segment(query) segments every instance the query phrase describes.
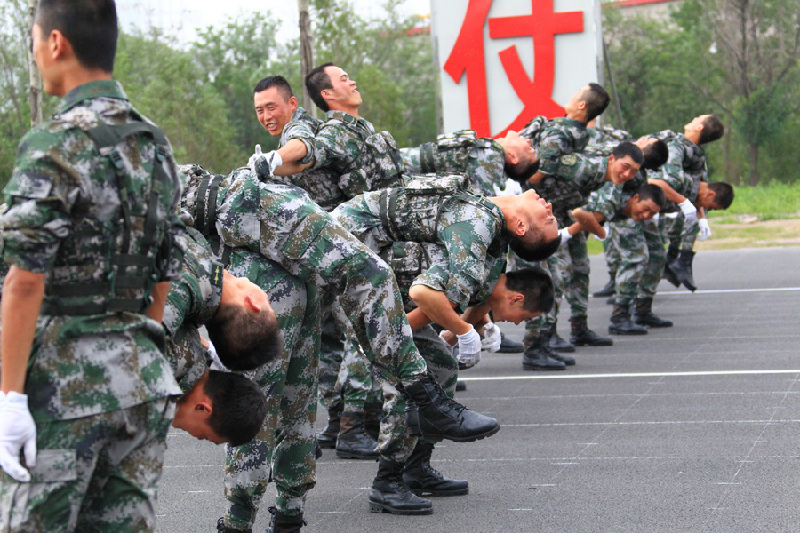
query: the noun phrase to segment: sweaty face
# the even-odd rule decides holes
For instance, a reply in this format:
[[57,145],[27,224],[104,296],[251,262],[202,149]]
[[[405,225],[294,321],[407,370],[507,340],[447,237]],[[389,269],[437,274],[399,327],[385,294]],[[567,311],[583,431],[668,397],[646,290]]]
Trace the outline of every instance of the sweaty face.
[[339,67],[333,66],[328,66],[324,70],[331,82],[332,88],[323,90],[323,96],[327,96],[326,100],[332,98],[339,108],[352,109],[359,107],[362,102],[362,97],[358,91],[355,80],[350,79],[348,73]]
[[293,96],[287,98],[286,93],[276,86],[274,86],[262,91],[254,94],[254,105],[258,120],[271,136],[277,136],[281,135],[286,124],[291,121],[293,115],[297,107],[297,99]]
[[537,194],[534,189],[526,191],[522,196],[524,216],[530,225],[538,230],[538,232],[529,231],[528,234],[541,233],[547,241],[554,240],[558,233],[558,227],[556,219],[553,215],[551,204]]
[[631,208],[630,216],[633,220],[638,222],[644,220],[652,219],[660,210],[657,204],[651,199],[645,200],[638,200],[634,202]]
[[639,170],[641,165],[635,162],[629,155],[621,158],[615,158],[612,154],[609,158],[609,163],[608,172],[610,173],[611,181],[616,185],[620,185],[633,178]]

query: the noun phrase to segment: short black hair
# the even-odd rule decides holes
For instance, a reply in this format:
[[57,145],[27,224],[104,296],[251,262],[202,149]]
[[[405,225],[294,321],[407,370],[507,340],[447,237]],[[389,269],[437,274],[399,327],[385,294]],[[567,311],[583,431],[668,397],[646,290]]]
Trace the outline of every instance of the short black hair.
[[504,164],[504,170],[507,176],[512,179],[523,185],[538,171],[540,164],[538,160],[523,167],[522,165],[518,164],[513,165],[508,163]]
[[610,97],[609,95],[602,85],[595,83],[588,83],[589,90],[583,92],[581,99],[587,103],[587,123],[589,122],[604,112],[610,101]]
[[229,369],[239,371],[253,370],[275,359],[283,351],[283,339],[277,325],[276,316],[269,307],[262,308],[259,313],[250,313],[241,305],[224,304],[220,306],[214,316],[205,326],[222,363]]
[[725,182],[713,182],[709,184],[709,189],[717,193],[713,201],[723,209],[727,209],[732,204],[734,197],[734,191],[733,186]]
[[329,90],[333,89],[332,83],[329,76],[325,72],[325,68],[335,65],[331,62],[327,62],[313,69],[306,77],[305,81],[307,90],[315,105],[325,112],[329,111],[329,106],[320,93],[324,90]]
[[548,313],[552,308],[555,301],[555,291],[554,284],[551,277],[548,272],[538,266],[533,266],[506,273],[506,287],[510,290],[523,294],[524,298],[523,309],[536,313]]
[[699,144],[705,144],[722,138],[724,134],[724,126],[720,118],[717,115],[709,114],[703,123],[704,127],[700,134]]
[[114,0],[39,0],[34,23],[39,26],[45,39],[53,30],[59,30],[71,45],[78,61],[84,68],[99,69],[109,73],[113,72],[118,33],[117,13]]
[[288,101],[293,95],[292,87],[283,76],[278,75],[276,76],[269,76],[262,79],[257,83],[254,89],[254,94],[264,91],[273,87],[278,87],[279,91],[283,94],[285,100]]
[[644,157],[641,149],[632,142],[624,141],[617,145],[611,152],[615,159],[619,159],[628,156],[637,164],[642,165],[644,161]]
[[549,241],[545,239],[543,234],[537,230],[539,238],[532,240],[527,234],[525,239],[515,234],[510,234],[509,248],[519,257],[526,261],[543,261],[555,253],[560,245],[561,239],[560,235]]
[[659,207],[659,210],[663,210],[666,205],[666,196],[663,190],[659,186],[647,183],[642,185],[637,189],[635,194],[639,196],[640,201],[651,200]]
[[656,142],[651,143],[643,150],[644,162],[641,167],[648,170],[656,170],[668,161],[668,146],[662,139],[656,139]]
[[209,375],[204,385],[203,391],[210,399],[212,403],[212,411],[209,421],[209,425],[216,434],[223,438],[232,446],[240,446],[253,440],[260,430],[267,415],[267,401],[265,395],[253,381],[243,375],[230,372],[210,370]]

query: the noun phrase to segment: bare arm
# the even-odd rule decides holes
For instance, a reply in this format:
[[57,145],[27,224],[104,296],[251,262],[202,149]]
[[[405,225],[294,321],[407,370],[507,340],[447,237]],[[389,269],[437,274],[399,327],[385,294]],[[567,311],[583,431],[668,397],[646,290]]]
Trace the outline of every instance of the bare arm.
[[431,319],[419,308],[414,308],[411,312],[407,313],[407,319],[410,325],[412,330],[417,330],[430,323],[431,323]]
[[308,149],[305,143],[299,139],[291,139],[283,146],[275,151],[280,155],[283,162],[280,166],[275,169],[275,175],[284,176],[292,175],[304,170],[313,164],[313,161],[309,163],[303,164],[297,162],[308,154]]
[[28,362],[36,330],[36,323],[44,296],[45,275],[31,272],[13,265],[5,278],[3,289],[0,343],[0,364],[2,368],[0,387],[4,393],[12,391],[22,394],[24,391]]
[[461,317],[455,310],[455,305],[450,302],[442,291],[435,290],[425,285],[413,285],[409,291],[409,295],[414,301],[422,312],[433,322],[437,323],[443,328],[451,331],[456,334],[462,335],[470,331],[471,325],[464,321]]
[[662,189],[664,192],[667,200],[679,204],[683,202],[687,199],[678,193],[668,184],[664,181],[660,179],[654,179],[649,179],[647,183],[655,185]]
[[528,179],[528,183],[532,186],[534,186],[540,182],[546,175],[541,172],[542,171],[538,171]]
[[157,282],[153,288],[153,301],[147,309],[145,313],[148,317],[160,323],[163,321],[164,307],[171,282]]
[[[570,234],[573,235],[579,231],[584,230],[597,236],[602,239],[604,239],[606,235],[605,229],[603,228],[602,223],[605,219],[601,213],[585,211],[579,208],[572,211],[572,215],[576,222],[577,223],[570,226]],[[573,232],[573,228],[577,225],[578,226],[577,230]]]

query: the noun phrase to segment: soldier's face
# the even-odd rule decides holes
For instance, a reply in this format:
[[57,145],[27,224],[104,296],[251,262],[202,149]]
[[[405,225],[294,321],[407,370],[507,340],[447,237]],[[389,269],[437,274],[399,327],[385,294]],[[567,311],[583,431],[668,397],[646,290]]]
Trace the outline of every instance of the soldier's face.
[[[540,313],[529,311],[523,308],[524,298],[518,293],[510,293],[504,297],[498,299],[498,303],[492,305],[492,317],[495,322],[512,322],[515,324],[519,324],[524,321],[530,320],[537,317]],[[520,298],[513,298],[514,295],[518,295]]]
[[349,74],[339,67],[333,66],[329,66],[324,69],[331,82],[332,89],[326,89],[322,91],[323,97],[329,101],[329,106],[334,109],[331,103],[335,102],[337,109],[351,109],[359,107],[362,102],[362,98],[357,88],[355,80],[350,79]]
[[643,220],[648,220],[653,218],[660,210],[659,206],[652,199],[640,200],[636,194],[635,196],[631,201],[632,203],[630,217],[635,221],[639,222]]
[[277,86],[273,86],[263,91],[254,94],[254,105],[258,120],[271,136],[277,136],[281,135],[286,124],[291,121],[293,115],[297,108],[297,99],[293,96],[287,98],[286,93]]
[[44,91],[49,94],[58,95],[56,89],[58,84],[56,78],[58,69],[53,60],[52,47],[47,36],[43,35],[42,28],[36,23],[31,30],[32,40],[32,52],[38,69],[42,78]]
[[612,154],[609,158],[609,163],[608,170],[610,174],[611,181],[616,185],[620,185],[633,178],[640,169],[641,165],[635,162],[629,155],[621,158],[617,158]]
[[[553,215],[551,203],[540,197],[532,188],[521,195],[523,203],[523,217],[527,220],[529,225],[535,227],[544,237],[548,241],[555,239],[558,233],[558,228],[556,219]],[[534,232],[528,231],[529,234]]]
[[208,422],[209,416],[206,411],[201,410],[199,405],[185,404],[179,404],[176,410],[176,415],[173,421],[172,425],[177,428],[182,429],[197,439],[211,442],[217,444],[223,444],[227,441],[213,430]]
[[509,131],[505,138],[506,158],[511,161],[515,168],[522,169],[527,169],[539,159],[529,140],[519,135],[517,132]]
[[247,278],[231,276],[228,272],[224,279],[220,304],[243,305],[248,312],[255,313],[259,313],[262,309],[266,308],[270,314],[275,314],[271,307],[267,293],[254,283]]
[[582,104],[585,105],[583,98],[584,93],[591,90],[588,84],[576,92],[572,96],[568,103],[564,107],[566,116],[576,115],[580,110]]
[[696,117],[689,123],[684,126],[684,130],[685,134],[695,131],[702,130],[705,124],[706,119],[710,115],[702,115],[697,117]]

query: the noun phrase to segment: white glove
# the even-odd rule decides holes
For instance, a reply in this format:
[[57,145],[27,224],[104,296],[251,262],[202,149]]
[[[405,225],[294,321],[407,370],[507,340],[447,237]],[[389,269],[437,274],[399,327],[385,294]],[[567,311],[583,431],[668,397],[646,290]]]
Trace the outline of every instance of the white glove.
[[255,151],[248,161],[248,167],[261,179],[262,179],[272,176],[276,168],[282,165],[283,163],[281,156],[275,151],[271,151],[266,154],[262,154],[260,145],[258,143],[255,147]]
[[459,352],[457,358],[459,362],[467,368],[474,366],[480,361],[481,343],[480,335],[470,324],[470,330],[466,333],[462,335],[457,335]]
[[656,213],[655,213],[651,220],[657,222],[660,218],[660,212]]
[[559,234],[561,237],[561,244],[564,244],[568,242],[572,237],[567,227],[566,227],[559,230]]
[[709,238],[712,233],[709,226],[708,219],[702,218],[704,219],[698,219],[698,223],[700,230],[697,239],[703,241]]
[[225,371],[229,372],[230,371],[221,361],[213,343],[210,343],[207,351],[211,359],[210,369],[213,370]]
[[19,458],[21,449],[23,450],[27,466],[31,468],[35,466],[36,460],[36,427],[28,409],[28,395],[12,392],[6,393],[0,392],[0,467],[10,476],[20,482],[30,482],[30,474],[21,464]]
[[690,200],[686,199],[683,203],[678,204],[686,219],[696,218],[697,214],[697,210]]
[[484,335],[482,341],[482,349],[492,353],[496,352],[500,349],[501,341],[501,333],[499,328],[492,322],[489,322],[484,325]]

